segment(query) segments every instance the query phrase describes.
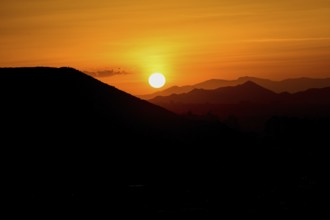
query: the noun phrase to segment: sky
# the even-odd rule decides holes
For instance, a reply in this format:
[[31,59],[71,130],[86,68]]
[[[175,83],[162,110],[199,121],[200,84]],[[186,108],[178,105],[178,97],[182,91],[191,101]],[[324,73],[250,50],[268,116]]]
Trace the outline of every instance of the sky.
[[85,72],[104,82],[135,95],[145,94],[158,91],[148,85],[147,80],[150,73],[161,72],[167,77],[166,88],[175,85],[189,85],[213,78],[224,79],[235,79],[242,76],[252,76],[279,80],[288,78],[305,77],[323,78],[330,77],[330,0],[232,0],[228,1],[214,0],[110,0],[0,0],[0,67],[43,66],[50,66],[54,67],[69,66]]

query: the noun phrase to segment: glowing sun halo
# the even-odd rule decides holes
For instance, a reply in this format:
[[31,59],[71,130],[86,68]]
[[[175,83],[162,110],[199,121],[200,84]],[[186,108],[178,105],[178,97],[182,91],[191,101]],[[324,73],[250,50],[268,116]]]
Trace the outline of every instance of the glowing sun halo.
[[149,80],[149,84],[154,88],[160,88],[164,86],[166,82],[165,76],[161,73],[155,73],[151,75],[150,74]]

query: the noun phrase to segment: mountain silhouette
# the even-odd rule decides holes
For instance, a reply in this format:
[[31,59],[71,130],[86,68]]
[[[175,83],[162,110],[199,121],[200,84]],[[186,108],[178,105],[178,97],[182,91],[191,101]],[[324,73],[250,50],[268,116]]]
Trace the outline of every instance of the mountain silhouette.
[[[194,129],[199,126],[184,119],[169,111],[133,96],[101,82],[72,68],[1,68],[0,73],[1,122],[1,126],[4,131],[4,137],[8,138],[10,143],[20,145],[24,139],[24,145],[32,144],[37,152],[47,144],[47,150],[54,149],[53,144],[59,152],[73,150],[85,154],[88,150],[92,155],[98,151],[106,153],[108,150],[124,160],[133,163],[142,158],[147,158],[146,153],[150,150],[163,153],[159,155],[158,162],[154,157],[137,164],[143,164],[155,159],[154,163],[161,164],[161,157],[165,158],[173,149],[180,150],[173,145],[179,145],[183,142],[189,144],[190,136],[196,136]],[[228,132],[224,126],[219,125],[224,133]],[[143,169],[136,164],[136,169],[143,171]],[[72,147],[64,148],[63,143]],[[108,143],[106,149],[103,143]]]
[[159,96],[148,101],[165,108],[178,114],[184,115],[188,113],[190,114],[205,115],[211,113],[216,117],[222,120],[226,125],[244,130],[262,131],[268,119],[276,115],[296,117],[309,117],[313,116],[324,117],[330,117],[330,87],[313,89],[308,90],[291,94],[289,93],[276,93],[264,88],[253,82],[249,81],[245,83],[237,86],[224,87],[212,90],[195,89],[190,92],[182,94],[176,94],[168,96]]
[[[212,112],[204,117],[195,117],[190,113],[190,120],[103,83],[72,68],[40,68],[0,68],[0,122],[1,130],[0,139],[3,158],[2,188],[10,195],[4,198],[6,204],[12,208],[11,216],[22,215],[42,218],[67,216],[82,218],[108,218],[120,216],[131,218],[141,217],[151,219],[181,217],[198,217],[203,218],[211,216],[222,217],[227,215],[238,217],[271,215],[281,217],[289,215],[297,217],[326,213],[327,208],[324,202],[324,176],[326,172],[326,149],[323,144],[328,140],[329,120],[310,121],[305,119],[286,117],[273,117],[267,124],[267,134],[255,138],[254,134],[238,132],[225,126],[215,118]],[[248,82],[239,86],[217,89],[210,91],[198,89],[189,92],[203,103],[217,101],[219,96],[224,102],[240,102],[229,106],[238,106],[241,110],[248,106],[255,105],[260,112],[266,111],[264,102],[269,103],[270,109],[277,105],[272,104],[273,96],[285,99],[294,95],[297,100],[304,100],[307,95],[303,93],[291,94],[276,94],[252,82]],[[309,99],[321,102],[326,99],[317,98],[324,90],[313,89],[308,92]],[[226,105],[220,105],[222,110]]]
[[[36,68],[0,68],[0,97],[1,103],[0,116],[2,133],[0,140],[7,153],[8,165],[6,169],[9,175],[6,179],[11,181],[8,187],[15,202],[24,203],[19,208],[26,208],[26,213],[39,214],[44,210],[47,214],[62,211],[76,212],[78,216],[113,215],[117,212],[124,216],[149,215],[158,215],[164,207],[172,210],[179,205],[183,205],[183,200],[178,199],[176,192],[180,193],[185,192],[187,186],[192,187],[199,182],[202,186],[203,176],[210,171],[209,162],[204,160],[210,141],[223,135],[222,142],[224,144],[237,133],[217,122],[197,121],[189,121],[169,111],[133,96],[101,82],[72,68],[53,68],[40,67]],[[190,201],[191,213],[207,214],[206,198],[202,197],[194,202]],[[135,193],[140,189],[144,193],[136,199],[140,202],[134,203]],[[142,201],[147,198],[151,198],[153,194],[159,195],[150,201]],[[203,186],[196,192],[204,193]],[[177,203],[173,202],[172,196],[176,197]],[[196,194],[185,193],[188,197]]]
[[198,89],[213,90],[218,88],[232,86],[236,86],[244,83],[250,81],[255,83],[274,92],[279,93],[286,92],[293,93],[313,88],[321,88],[330,87],[330,78],[319,79],[307,78],[299,78],[287,79],[280,81],[275,81],[267,79],[245,76],[247,77],[241,77],[235,80],[212,79],[199,83],[192,85],[179,87],[175,86],[169,88],[155,93],[144,95],[138,96],[144,99],[151,99],[157,96],[167,96],[173,94],[180,94],[189,92],[194,89]]
[[249,81],[245,83],[237,86],[229,87],[225,87],[212,90],[195,89],[188,93],[177,95],[177,94],[165,97],[159,96],[155,98],[150,100],[150,102],[157,103],[179,103],[200,104],[207,103],[211,104],[220,103],[233,104],[242,102],[263,103],[274,101],[276,98],[277,94],[260,86],[255,83]]
[[299,92],[295,93],[290,96],[292,96],[290,100],[291,103],[300,104],[330,104],[330,87],[325,87],[327,88],[316,88],[305,90],[307,91]]
[[213,90],[195,89],[190,92],[182,94],[176,94],[168,96],[159,96],[155,98],[150,100],[150,102],[159,104],[163,103],[167,103],[206,104],[236,104],[244,102],[258,104],[326,104],[330,104],[330,87],[313,89],[308,89],[308,90],[291,94],[289,93],[281,93],[279,94],[266,89],[251,81],[246,82],[246,83],[236,86],[218,88]]
[[58,120],[64,117],[76,122],[87,119],[100,120],[111,120],[110,126],[120,129],[132,129],[136,127],[140,130],[142,125],[154,127],[157,126],[162,129],[167,127],[170,122],[178,122],[179,118],[172,113],[151,104],[103,83],[76,70],[69,68],[61,68],[57,69],[49,68],[9,68],[7,69],[1,69],[0,75],[1,79],[1,95],[3,106],[2,111],[6,111],[9,114],[17,113],[16,117],[23,118],[28,118],[34,116],[43,116],[46,114],[55,113],[49,118]]

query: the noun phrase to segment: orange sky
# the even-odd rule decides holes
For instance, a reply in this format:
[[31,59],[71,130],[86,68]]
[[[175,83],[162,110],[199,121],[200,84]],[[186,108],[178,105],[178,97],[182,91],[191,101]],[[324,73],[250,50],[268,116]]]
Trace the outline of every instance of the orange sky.
[[147,76],[154,72],[162,72],[166,75],[168,84],[166,86],[191,84],[212,78],[233,79],[245,75],[276,79],[292,78],[301,76],[318,77],[330,77],[330,0],[232,0],[228,1],[212,0],[168,0],[164,1],[150,0],[47,0],[11,0],[0,2],[0,66],[70,66],[83,71],[96,72],[100,71],[97,78],[128,92],[138,95],[156,91],[147,84]]

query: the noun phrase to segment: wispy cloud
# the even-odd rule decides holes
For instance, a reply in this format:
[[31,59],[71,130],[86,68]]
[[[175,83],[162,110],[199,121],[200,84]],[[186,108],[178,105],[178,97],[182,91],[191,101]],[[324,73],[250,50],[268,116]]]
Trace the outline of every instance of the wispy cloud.
[[272,38],[258,39],[254,39],[242,40],[245,42],[288,42],[305,41],[326,41],[330,40],[330,37],[318,37],[316,38]]
[[116,69],[105,70],[93,71],[85,71],[83,72],[91,76],[98,78],[105,77],[109,77],[117,75],[123,75],[130,74],[129,72],[122,70],[120,68]]

